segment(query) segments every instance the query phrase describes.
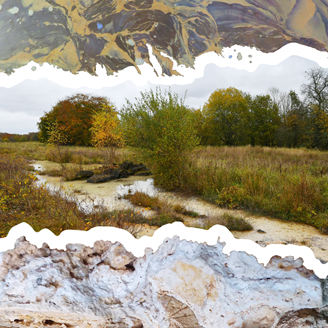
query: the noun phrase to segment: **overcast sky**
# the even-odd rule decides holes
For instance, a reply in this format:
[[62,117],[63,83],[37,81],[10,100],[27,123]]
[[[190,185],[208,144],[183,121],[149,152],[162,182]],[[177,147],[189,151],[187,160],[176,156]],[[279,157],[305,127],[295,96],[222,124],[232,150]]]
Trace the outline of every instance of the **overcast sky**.
[[[38,131],[37,123],[44,112],[48,112],[59,101],[77,92],[105,96],[115,103],[119,110],[128,98],[131,102],[140,97],[140,91],[154,89],[156,85],[149,83],[145,86],[139,87],[130,82],[126,82],[114,87],[108,87],[100,89],[80,88],[76,89],[66,88],[56,84],[46,79],[35,80],[27,80],[11,88],[0,87],[0,132],[16,133],[21,134]],[[300,57],[292,56],[277,66],[262,65],[253,73],[232,68],[221,68],[213,64],[206,65],[204,76],[187,85],[172,85],[171,90],[178,93],[182,97],[188,88],[185,104],[198,108],[206,102],[213,91],[219,88],[227,88],[232,86],[253,95],[266,93],[269,88],[274,86],[283,91],[295,90],[297,93],[304,79],[304,72],[313,67],[318,67],[317,63]],[[169,86],[161,86],[162,91]]]

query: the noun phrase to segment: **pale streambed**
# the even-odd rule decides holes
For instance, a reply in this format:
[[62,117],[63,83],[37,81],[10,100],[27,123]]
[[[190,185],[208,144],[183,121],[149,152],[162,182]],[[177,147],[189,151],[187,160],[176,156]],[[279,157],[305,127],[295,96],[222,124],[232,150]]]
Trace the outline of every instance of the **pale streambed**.
[[[171,205],[179,204],[183,206],[188,210],[194,211],[202,215],[211,216],[220,215],[226,212],[230,212],[237,213],[244,216],[254,227],[254,231],[243,232],[232,231],[233,237],[254,240],[262,246],[270,244],[291,244],[308,246],[314,253],[317,258],[328,261],[328,236],[320,233],[318,229],[307,225],[263,217],[257,216],[247,216],[241,211],[231,211],[223,209],[195,197],[183,197],[171,192],[164,192],[158,189],[153,186],[153,180],[148,177],[134,176],[125,179],[121,179],[99,184],[95,184],[87,183],[86,180],[66,182],[57,177],[39,176],[41,182],[46,182],[51,186],[61,186],[70,192],[75,192],[78,198],[87,196],[92,197],[95,201],[103,204],[110,209],[122,209],[133,208],[134,210],[142,212],[142,208],[131,205],[127,200],[119,199],[122,195],[127,194],[129,189],[133,193],[136,191],[143,191],[151,195],[157,195],[160,199],[165,200]],[[58,164],[46,161],[37,161],[34,163],[48,169],[53,169],[60,168]],[[189,218],[184,223],[189,226],[201,226],[201,219],[195,219]],[[146,227],[141,235],[151,235],[158,227]],[[154,214],[149,211],[143,211],[145,216]],[[265,232],[258,232],[258,229]]]

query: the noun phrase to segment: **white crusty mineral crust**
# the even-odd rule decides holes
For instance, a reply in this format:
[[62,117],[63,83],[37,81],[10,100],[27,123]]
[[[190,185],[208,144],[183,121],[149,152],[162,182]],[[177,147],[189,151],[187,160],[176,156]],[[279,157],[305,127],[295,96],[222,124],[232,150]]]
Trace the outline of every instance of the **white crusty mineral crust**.
[[185,241],[180,241],[178,237],[166,239],[155,253],[148,248],[142,258],[136,258],[119,243],[97,241],[92,248],[79,244],[67,244],[67,251],[51,249],[45,244],[39,249],[21,237],[15,244],[15,249],[0,254],[0,327],[75,327],[116,328],[120,327],[151,328],[211,327],[244,328],[271,328],[278,327],[279,319],[290,322],[294,318],[284,317],[285,313],[293,313],[303,309],[318,308],[323,307],[321,280],[311,271],[303,267],[301,259],[273,257],[266,267],[258,263],[255,257],[244,252],[232,252],[229,257],[222,252],[224,244],[218,242],[215,246]]

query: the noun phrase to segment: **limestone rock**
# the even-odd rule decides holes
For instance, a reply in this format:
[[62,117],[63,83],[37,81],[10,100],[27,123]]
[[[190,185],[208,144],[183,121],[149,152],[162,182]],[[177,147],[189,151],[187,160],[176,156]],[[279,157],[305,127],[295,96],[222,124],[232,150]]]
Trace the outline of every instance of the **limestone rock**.
[[105,265],[106,264],[108,263],[112,268],[117,270],[122,269],[127,269],[126,265],[134,270],[134,268],[132,264],[131,263],[136,259],[133,255],[132,253],[126,251],[124,247],[121,244],[117,243],[112,246],[111,250],[108,255],[104,260]]
[[250,317],[246,319],[243,323],[242,328],[271,328],[275,322],[276,320],[276,313],[272,310],[269,308],[261,308],[257,311],[255,310],[250,316]]
[[0,327],[51,327],[138,328],[217,328],[275,328],[300,327],[327,328],[328,311],[323,301],[326,297],[325,281],[320,280],[312,271],[305,268],[301,259],[273,257],[266,267],[258,263],[256,258],[244,252],[233,252],[228,256],[222,252],[224,244],[219,242],[213,246],[178,240],[179,238],[166,239],[156,252],[146,249],[144,257],[136,258],[124,248],[122,244],[99,240],[91,248],[81,244],[68,244],[65,250],[50,249],[45,243],[40,249],[31,244],[23,237],[17,240],[14,249],[0,254]]

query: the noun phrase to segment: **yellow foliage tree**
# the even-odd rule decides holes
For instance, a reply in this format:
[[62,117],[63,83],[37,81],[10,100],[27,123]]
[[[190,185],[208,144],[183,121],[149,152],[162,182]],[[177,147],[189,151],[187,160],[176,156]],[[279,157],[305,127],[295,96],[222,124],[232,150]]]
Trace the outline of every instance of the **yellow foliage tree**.
[[65,169],[65,164],[64,166],[65,158],[65,153],[62,151],[61,146],[66,144],[67,142],[67,137],[63,131],[59,126],[57,119],[55,122],[51,123],[48,125],[46,130],[48,135],[48,138],[47,143],[50,149],[49,148],[48,153],[52,153],[51,157],[54,161],[59,163],[64,171]]
[[91,135],[91,142],[93,146],[97,147],[102,148],[105,156],[105,164],[109,165],[113,164],[113,160],[115,155],[116,149],[123,146],[124,144],[120,127],[120,122],[115,109],[112,105],[108,105],[104,104],[102,107],[102,111],[95,112],[92,118],[92,125],[90,129]]
[[203,128],[204,134],[203,138],[207,141],[208,144],[218,145],[222,143],[231,146],[243,144],[247,144],[246,136],[247,134],[248,112],[248,105],[247,98],[242,91],[232,87],[225,89],[218,89],[213,92],[206,103],[204,104],[202,113],[204,117],[204,126]]

